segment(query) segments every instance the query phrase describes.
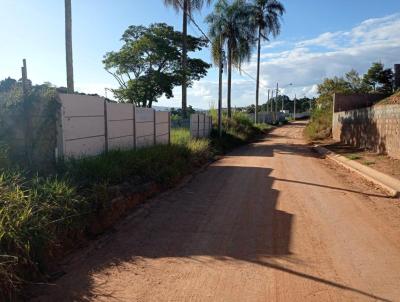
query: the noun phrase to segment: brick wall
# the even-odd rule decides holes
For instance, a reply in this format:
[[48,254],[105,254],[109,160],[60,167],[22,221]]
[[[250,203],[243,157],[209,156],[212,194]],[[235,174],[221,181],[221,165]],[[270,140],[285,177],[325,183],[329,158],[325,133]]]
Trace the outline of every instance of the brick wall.
[[376,105],[369,107],[345,111],[333,112],[333,138],[344,143],[369,149],[381,153],[385,153],[394,158],[400,159],[400,105]]

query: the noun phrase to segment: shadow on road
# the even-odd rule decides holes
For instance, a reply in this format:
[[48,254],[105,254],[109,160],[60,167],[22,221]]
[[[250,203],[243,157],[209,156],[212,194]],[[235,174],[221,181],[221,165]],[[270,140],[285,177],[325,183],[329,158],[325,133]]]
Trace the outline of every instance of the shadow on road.
[[[66,301],[77,300],[82,301],[94,299],[100,294],[95,288],[92,274],[128,262],[145,259],[166,258],[186,258],[192,260],[196,256],[207,256],[220,261],[228,261],[237,260],[252,263],[290,274],[381,301],[389,301],[381,297],[335,282],[288,268],[273,260],[281,258],[296,261],[290,250],[292,227],[295,218],[292,214],[277,209],[278,191],[272,188],[274,181],[281,181],[322,186],[271,177],[271,168],[249,167],[244,157],[261,156],[274,156],[275,151],[307,156],[315,156],[305,145],[268,145],[254,144],[231,154],[227,157],[244,156],[236,166],[230,166],[229,160],[211,166],[184,187],[158,197],[150,202],[150,210],[145,205],[143,214],[128,220],[106,245],[98,249],[90,255],[77,260],[71,267],[71,272],[59,280],[56,286],[47,288],[49,294],[36,301]],[[326,187],[330,189],[344,190],[340,188]],[[259,188],[256,193],[253,188]]]

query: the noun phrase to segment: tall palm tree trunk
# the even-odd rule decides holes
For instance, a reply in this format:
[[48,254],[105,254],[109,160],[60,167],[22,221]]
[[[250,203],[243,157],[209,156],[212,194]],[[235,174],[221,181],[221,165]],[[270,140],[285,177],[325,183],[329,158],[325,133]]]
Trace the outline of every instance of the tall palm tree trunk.
[[261,43],[261,29],[259,26],[258,39],[258,47],[257,66],[257,71],[256,90],[256,95],[255,114],[255,123],[258,123],[258,113],[259,95],[259,91],[260,73],[260,61]]
[[187,78],[186,74],[187,62],[187,30],[188,20],[187,16],[188,12],[188,1],[190,0],[184,0],[183,7],[183,35],[182,56],[182,68],[184,72],[183,80],[182,81],[182,109],[184,117],[186,117],[187,113]]
[[220,38],[219,49],[219,85],[218,104],[218,131],[220,138],[222,135],[222,98],[223,78],[223,57],[222,52],[223,54],[222,45],[222,37]]
[[68,93],[74,93],[74,86],[73,63],[72,40],[72,21],[71,4],[71,0],[65,0],[65,28],[66,50],[66,58],[67,80],[67,89]]
[[232,75],[232,49],[230,45],[230,43],[228,43],[228,87],[227,98],[228,114],[228,118],[231,118],[232,115],[231,110],[231,93]]

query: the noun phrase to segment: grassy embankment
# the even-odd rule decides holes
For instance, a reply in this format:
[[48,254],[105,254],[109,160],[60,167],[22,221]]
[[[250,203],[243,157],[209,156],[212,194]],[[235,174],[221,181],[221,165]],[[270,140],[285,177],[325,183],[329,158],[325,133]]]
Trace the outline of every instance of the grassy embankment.
[[224,119],[225,130],[222,138],[218,138],[214,130],[211,139],[190,139],[189,131],[185,129],[172,130],[171,145],[157,146],[134,151],[113,151],[99,156],[69,161],[59,167],[57,175],[40,176],[13,166],[7,159],[7,148],[0,145],[0,301],[12,301],[22,285],[33,280],[46,280],[49,260],[66,247],[65,239],[73,240],[88,237],[90,218],[108,207],[112,196],[111,187],[123,184],[133,187],[151,182],[167,188],[173,185],[185,175],[207,162],[213,155],[222,153],[234,147],[247,142],[263,132],[269,126],[262,125],[254,126],[245,116],[238,114],[230,121]]

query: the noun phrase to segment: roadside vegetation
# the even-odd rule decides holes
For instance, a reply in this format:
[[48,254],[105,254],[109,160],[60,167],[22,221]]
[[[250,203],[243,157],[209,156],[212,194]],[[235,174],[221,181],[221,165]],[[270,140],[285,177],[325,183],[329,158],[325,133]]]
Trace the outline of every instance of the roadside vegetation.
[[305,129],[305,134],[308,139],[313,140],[321,140],[331,136],[332,126],[333,96],[334,93],[352,94],[355,93],[379,93],[383,95],[389,95],[393,93],[393,85],[394,77],[391,69],[386,69],[382,63],[373,63],[372,65],[365,75],[360,75],[354,70],[352,70],[343,77],[326,78],[318,87],[318,92],[319,96],[312,111],[310,122]]
[[171,145],[161,145],[137,150],[123,151],[114,151],[94,157],[71,160],[57,166],[56,173],[43,175],[15,166],[9,159],[9,154],[5,145],[0,146],[0,242],[0,285],[1,291],[0,300],[4,301],[13,300],[13,296],[22,285],[33,280],[47,280],[49,263],[67,251],[72,242],[91,237],[90,225],[99,213],[106,212],[113,198],[118,197],[119,192],[114,187],[121,187],[133,189],[153,182],[164,189],[171,187],[183,177],[207,162],[215,155],[223,153],[234,147],[245,143],[261,134],[271,127],[266,125],[254,125],[244,113],[236,113],[231,120],[224,116],[224,132],[221,139],[213,130],[213,136],[209,139],[191,139],[189,130],[183,128],[173,129],[171,136]]

